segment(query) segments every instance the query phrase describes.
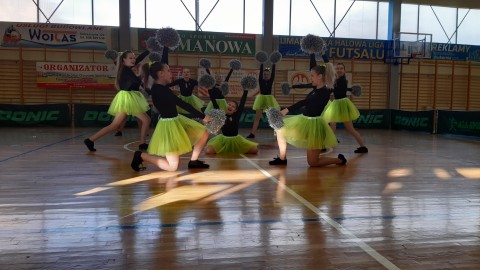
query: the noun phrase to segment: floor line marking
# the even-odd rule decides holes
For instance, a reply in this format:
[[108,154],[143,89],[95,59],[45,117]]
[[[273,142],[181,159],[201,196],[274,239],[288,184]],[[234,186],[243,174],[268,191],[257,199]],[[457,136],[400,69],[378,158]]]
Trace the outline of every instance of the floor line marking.
[[0,163],[23,156],[39,150],[55,145],[61,143],[80,137],[85,135],[83,134],[69,138],[64,139],[53,143],[47,144],[49,145],[44,145],[35,149],[30,150],[13,156],[0,160]]
[[281,182],[276,178],[268,172],[249,159],[249,158],[242,154],[241,156],[249,163],[256,168],[272,181],[278,185],[300,202],[309,209],[315,213],[322,219],[341,233],[347,236],[354,242],[363,250],[368,254],[374,259],[388,269],[401,270],[399,268],[367,244],[334,220],[320,210],[308,201],[302,197],[297,193]]

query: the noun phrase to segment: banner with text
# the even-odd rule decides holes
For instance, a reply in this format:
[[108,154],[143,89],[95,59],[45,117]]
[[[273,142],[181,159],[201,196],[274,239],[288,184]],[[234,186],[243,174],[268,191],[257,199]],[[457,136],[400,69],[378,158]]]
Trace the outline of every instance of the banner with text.
[[[229,33],[185,31],[178,30],[181,40],[179,45],[176,51],[182,53],[192,53],[215,54],[240,55],[243,56],[254,56],[256,52],[255,50],[256,42],[256,35],[252,34],[243,34]],[[138,46],[139,50],[146,49],[146,42],[149,37],[155,36],[157,29],[138,29],[138,39],[139,43]]]
[[112,64],[88,63],[73,63],[51,62],[36,62],[36,69],[37,87],[62,88],[114,88],[115,78],[115,66]]
[[69,126],[71,122],[70,109],[67,104],[32,105],[20,105],[0,104],[0,126],[32,126],[39,125],[62,126]]
[[102,26],[76,25],[65,24],[27,23],[8,23],[4,22],[0,24],[0,30],[3,35],[1,46],[6,47],[55,47],[66,48],[85,49],[106,50],[110,41],[109,28]]
[[447,111],[439,110],[438,113],[438,119],[437,132],[441,134],[449,133],[452,134],[457,134],[471,136],[480,136],[480,111],[470,112],[451,111]]
[[422,131],[432,133],[434,133],[434,115],[435,115],[433,110],[429,111],[409,111],[391,110],[391,129],[399,129],[415,131]]

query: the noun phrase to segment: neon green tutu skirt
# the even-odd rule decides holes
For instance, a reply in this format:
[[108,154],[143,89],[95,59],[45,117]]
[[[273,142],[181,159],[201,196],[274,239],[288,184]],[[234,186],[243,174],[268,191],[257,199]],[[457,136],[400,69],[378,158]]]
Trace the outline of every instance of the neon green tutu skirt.
[[335,146],[338,144],[337,139],[331,128],[321,116],[315,117],[308,117],[301,114],[300,115],[288,116],[284,118],[284,127],[276,132],[283,135],[288,143],[296,147],[308,149],[323,149]]
[[256,96],[253,106],[253,110],[265,110],[269,108],[273,107],[277,109],[280,109],[280,107],[277,101],[273,95],[264,95],[260,94]]
[[140,91],[130,91],[120,90],[115,96],[110,105],[108,110],[108,114],[113,115],[117,113],[124,113],[128,115],[138,115],[146,112],[150,109],[147,101],[143,95]]
[[182,115],[178,115],[177,117],[171,118],[160,118],[153,133],[147,149],[148,153],[160,156],[173,155],[181,155],[189,152],[192,150],[192,146],[200,140],[205,131],[205,127],[201,124]]
[[251,148],[257,147],[258,143],[250,141],[239,135],[235,136],[224,136],[223,134],[219,134],[208,141],[207,145],[213,147],[216,153],[240,154],[247,153]]
[[349,98],[343,98],[336,100],[332,101],[330,105],[325,109],[322,115],[327,122],[337,122],[339,123],[352,121],[358,119],[360,115],[359,111]]
[[[226,112],[227,106],[227,101],[224,99],[216,99],[217,105],[218,103],[219,109],[220,109]],[[212,109],[214,109],[213,105],[214,104],[210,101],[207,106],[205,110],[205,113]]]
[[[179,95],[178,97],[185,102],[191,105],[197,110],[201,112],[203,110],[201,110],[204,104],[204,101],[194,95],[186,96]],[[188,114],[190,113],[186,111],[178,106],[177,107],[177,112],[180,113],[184,114]]]

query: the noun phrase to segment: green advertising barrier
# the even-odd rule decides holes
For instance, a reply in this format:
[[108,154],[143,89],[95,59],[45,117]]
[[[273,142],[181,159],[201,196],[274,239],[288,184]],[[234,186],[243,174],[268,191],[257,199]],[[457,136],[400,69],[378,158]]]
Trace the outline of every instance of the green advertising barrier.
[[390,129],[390,110],[385,110],[387,109],[382,110],[378,109],[379,110],[360,110],[360,117],[354,121],[353,120],[354,127],[359,128],[369,128],[386,129]]
[[442,111],[438,111],[438,117],[437,132],[441,134],[449,133],[470,136],[480,136],[480,111],[472,112],[448,111],[444,111],[440,110]]
[[435,111],[431,110],[432,111],[409,111],[391,110],[391,129],[399,129],[415,131],[422,131],[432,133],[434,133],[434,123]]
[[33,126],[38,125],[61,126],[68,126],[71,124],[70,107],[66,104],[25,105],[20,105],[0,104],[0,126]]
[[[74,104],[74,122],[76,127],[102,127],[106,126],[112,122],[113,116],[107,113],[109,105],[102,105],[80,104]],[[136,118],[133,116],[129,116],[126,123],[125,127],[136,127],[137,125]],[[150,111],[146,113],[150,115]]]

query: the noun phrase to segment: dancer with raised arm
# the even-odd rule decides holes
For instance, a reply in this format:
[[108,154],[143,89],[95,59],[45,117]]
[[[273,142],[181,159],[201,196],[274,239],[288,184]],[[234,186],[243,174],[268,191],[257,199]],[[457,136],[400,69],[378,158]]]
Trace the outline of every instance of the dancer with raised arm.
[[272,94],[273,85],[275,77],[276,64],[281,60],[282,56],[278,51],[273,52],[270,56],[270,61],[272,65],[271,69],[264,67],[264,63],[268,60],[267,57],[267,53],[263,51],[259,51],[256,55],[256,60],[261,63],[258,81],[259,87],[259,92],[255,93],[256,97],[253,105],[253,109],[256,113],[254,122],[250,133],[246,138],[255,138],[255,134],[257,130],[263,113],[266,109],[271,108],[275,108],[280,109],[278,102]]

